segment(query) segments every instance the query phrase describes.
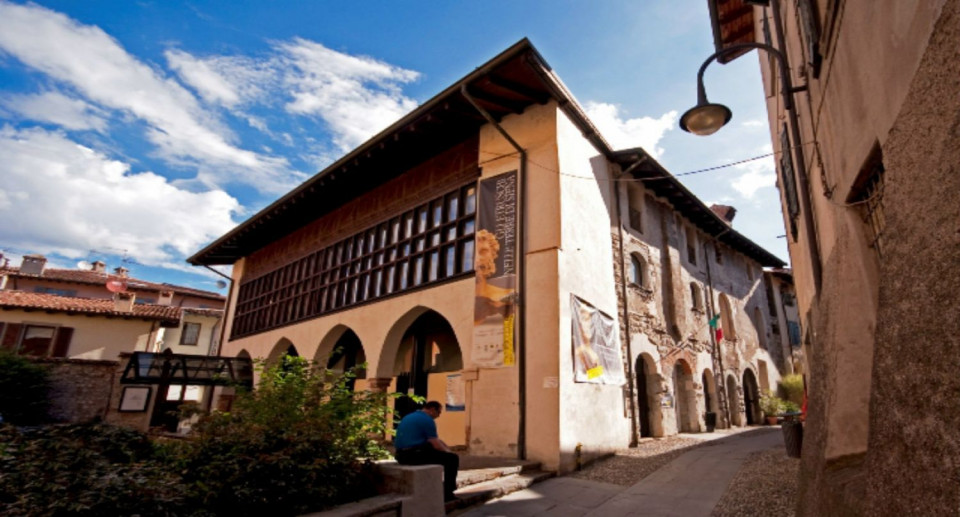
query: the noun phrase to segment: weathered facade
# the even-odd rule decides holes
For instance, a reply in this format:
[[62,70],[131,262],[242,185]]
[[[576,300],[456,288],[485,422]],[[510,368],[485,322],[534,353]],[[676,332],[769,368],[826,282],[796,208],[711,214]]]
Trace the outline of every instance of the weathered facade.
[[798,123],[789,121],[780,92],[784,82],[771,53],[760,54],[774,148],[779,154],[779,181],[803,328],[809,399],[803,450],[799,504],[800,515],[954,515],[960,505],[960,413],[958,407],[960,352],[960,279],[955,270],[960,261],[960,170],[960,2],[953,0],[914,2],[886,1],[770,0],[765,7],[746,5],[737,0],[712,0],[711,5],[719,48],[745,39],[770,44],[784,53],[796,92],[790,92]]
[[[754,308],[766,306],[762,268],[783,263],[732,229],[641,149],[613,152],[530,43],[524,39],[191,258],[193,264],[232,264],[235,288],[228,303],[226,355],[275,359],[292,352],[337,369],[365,362],[368,368],[357,387],[418,394],[453,406],[437,422],[448,444],[467,447],[471,454],[524,457],[538,460],[548,469],[568,471],[580,460],[636,442],[639,437],[705,431],[704,412],[720,413],[722,425],[741,425],[759,418],[755,403],[759,387],[779,379],[780,349],[765,346],[770,320],[762,314],[753,321]],[[574,336],[585,310],[595,322],[611,322],[608,338],[619,363],[577,370],[597,354],[575,344],[592,343],[602,324]],[[504,329],[499,364],[490,364],[489,321]],[[497,216],[496,242],[491,244],[483,226],[484,213]],[[719,312],[725,334],[718,344],[707,321]],[[508,197],[516,210],[484,198],[484,186],[496,183],[496,202]],[[628,227],[641,211],[642,228]],[[642,392],[635,389],[637,372],[642,372]],[[610,383],[590,382],[609,374]]]

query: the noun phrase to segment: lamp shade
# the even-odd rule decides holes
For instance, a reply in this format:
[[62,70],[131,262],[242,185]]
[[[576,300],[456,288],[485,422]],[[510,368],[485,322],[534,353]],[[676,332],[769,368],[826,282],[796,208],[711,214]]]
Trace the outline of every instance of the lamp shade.
[[698,135],[705,136],[713,134],[726,124],[732,117],[732,112],[725,105],[708,103],[706,104],[699,104],[685,112],[680,119],[680,127],[685,131]]

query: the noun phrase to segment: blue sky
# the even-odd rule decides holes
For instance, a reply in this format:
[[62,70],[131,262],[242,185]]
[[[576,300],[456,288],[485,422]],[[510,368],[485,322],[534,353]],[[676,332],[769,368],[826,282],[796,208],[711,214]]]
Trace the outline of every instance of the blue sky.
[[[74,267],[78,261],[105,260],[110,268],[123,262],[137,277],[217,290],[214,274],[186,265],[185,258],[521,38],[529,37],[615,148],[643,146],[674,174],[730,163],[771,152],[756,53],[708,69],[706,80],[709,99],[729,105],[735,115],[730,125],[708,139],[687,134],[677,128],[677,116],[695,103],[695,72],[713,48],[705,0],[413,2],[404,1],[164,2],[55,1],[28,3],[0,1],[0,211],[7,223],[0,228],[0,249],[17,264],[22,253],[44,253],[56,267]],[[739,210],[734,227],[780,257],[787,260],[772,157],[683,178],[684,183],[705,202],[731,204]]]

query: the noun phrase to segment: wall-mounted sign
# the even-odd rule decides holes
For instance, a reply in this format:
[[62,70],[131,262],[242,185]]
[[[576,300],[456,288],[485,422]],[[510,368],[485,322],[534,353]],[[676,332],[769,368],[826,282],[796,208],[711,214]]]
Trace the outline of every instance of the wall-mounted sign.
[[570,301],[570,309],[572,324],[572,334],[574,377],[575,382],[621,385],[625,382],[619,344],[617,324],[615,320],[588,303],[571,294]]
[[663,408],[674,408],[674,398],[670,393],[666,393],[661,396],[660,405]]
[[445,410],[449,412],[456,412],[465,411],[465,396],[463,378],[461,374],[447,375],[446,398]]
[[148,386],[127,386],[123,388],[119,409],[120,412],[145,412],[148,406],[152,388]]

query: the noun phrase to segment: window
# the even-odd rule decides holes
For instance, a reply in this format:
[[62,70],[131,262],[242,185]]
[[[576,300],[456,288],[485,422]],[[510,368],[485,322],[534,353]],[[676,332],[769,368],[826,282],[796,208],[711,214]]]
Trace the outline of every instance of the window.
[[643,232],[642,224],[643,222],[644,196],[642,189],[635,185],[630,184],[628,187],[628,201],[629,223],[630,227],[634,230],[641,233]]
[[884,168],[880,147],[876,144],[871,154],[854,183],[847,201],[858,206],[862,218],[868,229],[867,241],[869,246],[873,248],[879,258],[882,258],[882,247],[885,225],[885,217],[883,201],[884,189]]
[[820,33],[816,8],[813,4],[812,0],[798,0],[797,5],[800,18],[800,25],[804,40],[804,52],[807,64],[811,67],[813,77],[818,78],[819,76],[822,58],[819,47]]
[[76,297],[78,291],[70,289],[62,289],[40,286],[34,287],[34,292],[44,294],[50,294],[59,296],[70,297]]
[[697,265],[697,256],[696,249],[697,245],[696,240],[696,236],[695,232],[689,225],[686,229],[686,237],[687,257],[690,264]]
[[180,345],[191,346],[195,346],[198,344],[201,325],[200,323],[186,322],[183,327],[180,339]]
[[752,322],[755,328],[758,338],[758,344],[760,348],[767,349],[766,330],[760,308],[755,307],[752,314]]
[[646,265],[643,258],[635,254],[631,256],[629,283],[633,285],[644,288],[647,287],[644,276],[646,272]]
[[252,334],[421,286],[430,284],[473,271],[476,194],[476,183],[470,183],[387,218],[370,227],[257,278],[244,282],[239,288],[233,334],[238,337]]
[[786,203],[791,235],[795,243],[798,235],[797,224],[797,219],[799,215],[799,204],[796,187],[792,158],[792,152],[786,124],[784,124],[780,136],[780,181]]
[[699,285],[695,282],[690,282],[690,290],[692,302],[692,309],[696,311],[704,311],[704,305],[703,301],[702,290]]
[[0,348],[7,350],[20,355],[27,355],[41,357],[66,357],[74,328],[14,323],[8,323],[0,325]]

